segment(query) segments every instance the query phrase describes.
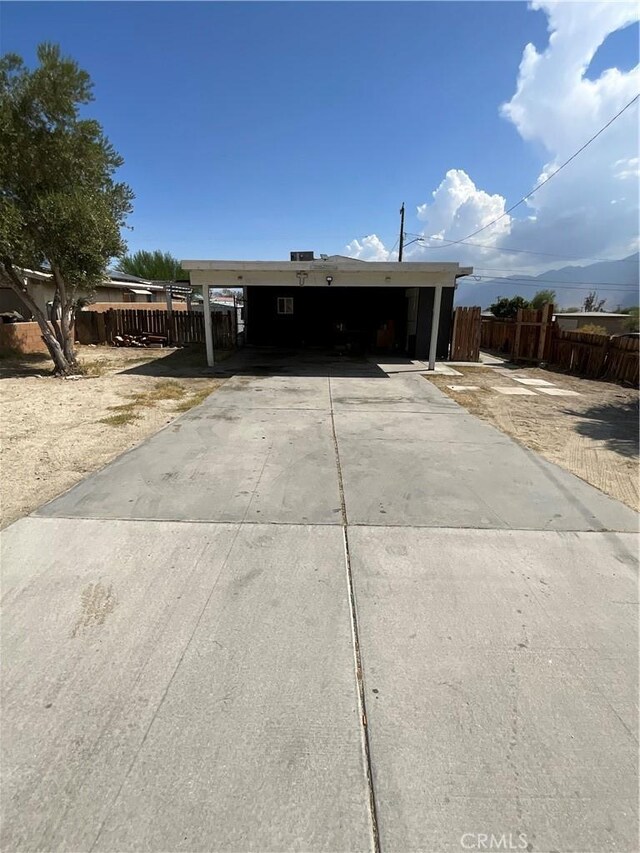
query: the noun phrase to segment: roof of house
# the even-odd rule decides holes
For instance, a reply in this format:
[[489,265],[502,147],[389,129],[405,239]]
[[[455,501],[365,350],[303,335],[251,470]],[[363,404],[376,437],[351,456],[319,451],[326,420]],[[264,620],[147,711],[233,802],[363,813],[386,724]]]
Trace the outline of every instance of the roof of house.
[[559,312],[555,315],[558,317],[583,318],[587,317],[594,318],[619,317],[627,317],[627,314],[612,312],[604,312],[593,311],[589,312]]
[[146,285],[154,282],[117,270],[108,270],[107,273],[109,277],[110,281],[128,282],[142,284]]

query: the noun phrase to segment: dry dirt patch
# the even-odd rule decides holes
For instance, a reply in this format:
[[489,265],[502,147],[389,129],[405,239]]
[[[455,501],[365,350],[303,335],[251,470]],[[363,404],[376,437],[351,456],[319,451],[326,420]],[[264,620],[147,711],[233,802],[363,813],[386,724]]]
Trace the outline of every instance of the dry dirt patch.
[[[501,369],[455,366],[465,376],[429,375],[425,377],[472,413],[494,425],[526,446],[636,510],[640,509],[638,469],[638,390],[610,383],[580,378],[537,368]],[[578,392],[578,397],[551,397],[539,392],[534,396],[505,396],[493,390],[493,386],[517,387],[514,376],[545,380],[560,388]],[[480,385],[480,390],[466,393],[451,390],[448,385]]]
[[141,441],[205,398],[222,383],[207,377],[206,370],[200,368],[204,356],[200,352],[165,350],[115,349],[104,347],[78,347],[80,356],[88,374],[80,379],[66,380],[49,376],[50,362],[42,356],[0,360],[0,437],[1,443],[0,526],[4,526],[38,507]]

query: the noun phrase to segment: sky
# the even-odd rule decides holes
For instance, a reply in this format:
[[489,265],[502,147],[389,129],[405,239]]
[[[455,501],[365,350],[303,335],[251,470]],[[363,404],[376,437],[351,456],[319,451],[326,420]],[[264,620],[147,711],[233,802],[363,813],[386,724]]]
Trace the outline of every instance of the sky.
[[143,2],[3,2],[0,8],[0,47],[33,65],[38,42],[54,41],[92,75],[95,99],[85,112],[98,119],[126,163],[119,173],[137,195],[126,236],[130,249],[163,249],[181,258],[288,259],[291,249],[344,254],[371,260],[397,259],[400,203],[405,202],[407,239],[426,238],[406,246],[404,260],[452,260],[486,269],[536,272],[573,261],[589,263],[591,258],[622,258],[638,249],[638,102],[526,203],[474,238],[485,247],[446,243],[464,237],[503,213],[582,145],[640,91],[637,2],[284,2]]

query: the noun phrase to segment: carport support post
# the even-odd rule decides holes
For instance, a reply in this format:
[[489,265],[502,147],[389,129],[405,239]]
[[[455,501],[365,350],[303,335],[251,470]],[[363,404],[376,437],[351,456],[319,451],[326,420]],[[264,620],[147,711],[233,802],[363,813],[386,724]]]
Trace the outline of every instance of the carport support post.
[[215,363],[214,354],[214,348],[212,322],[210,302],[210,289],[209,284],[202,285],[205,337],[207,362],[208,366],[213,367]]
[[439,328],[439,323],[441,306],[442,286],[436,286],[434,290],[433,312],[432,317],[428,369],[435,370],[435,365],[437,349],[437,344]]

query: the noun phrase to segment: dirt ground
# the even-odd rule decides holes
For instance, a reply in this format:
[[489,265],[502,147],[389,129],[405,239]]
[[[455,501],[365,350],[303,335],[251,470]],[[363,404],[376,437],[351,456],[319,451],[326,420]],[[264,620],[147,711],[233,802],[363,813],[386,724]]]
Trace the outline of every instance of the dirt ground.
[[78,351],[87,374],[79,379],[60,379],[48,375],[51,363],[45,356],[0,357],[0,464],[0,528],[5,526],[66,490],[90,473],[102,467],[119,454],[137,444],[201,401],[222,383],[208,377],[203,365],[204,355],[200,350],[159,350],[79,346]]
[[[509,363],[497,368],[478,366],[454,366],[464,376],[430,375],[425,377],[472,413],[489,422],[521,443],[634,509],[640,510],[638,454],[639,416],[639,390],[614,384],[571,376],[545,369],[517,367]],[[534,396],[505,396],[491,389],[496,386],[525,387],[514,380],[514,376],[546,380],[559,388],[577,392],[580,396],[554,397],[539,393]],[[462,392],[450,390],[449,385],[480,385],[479,391]]]

